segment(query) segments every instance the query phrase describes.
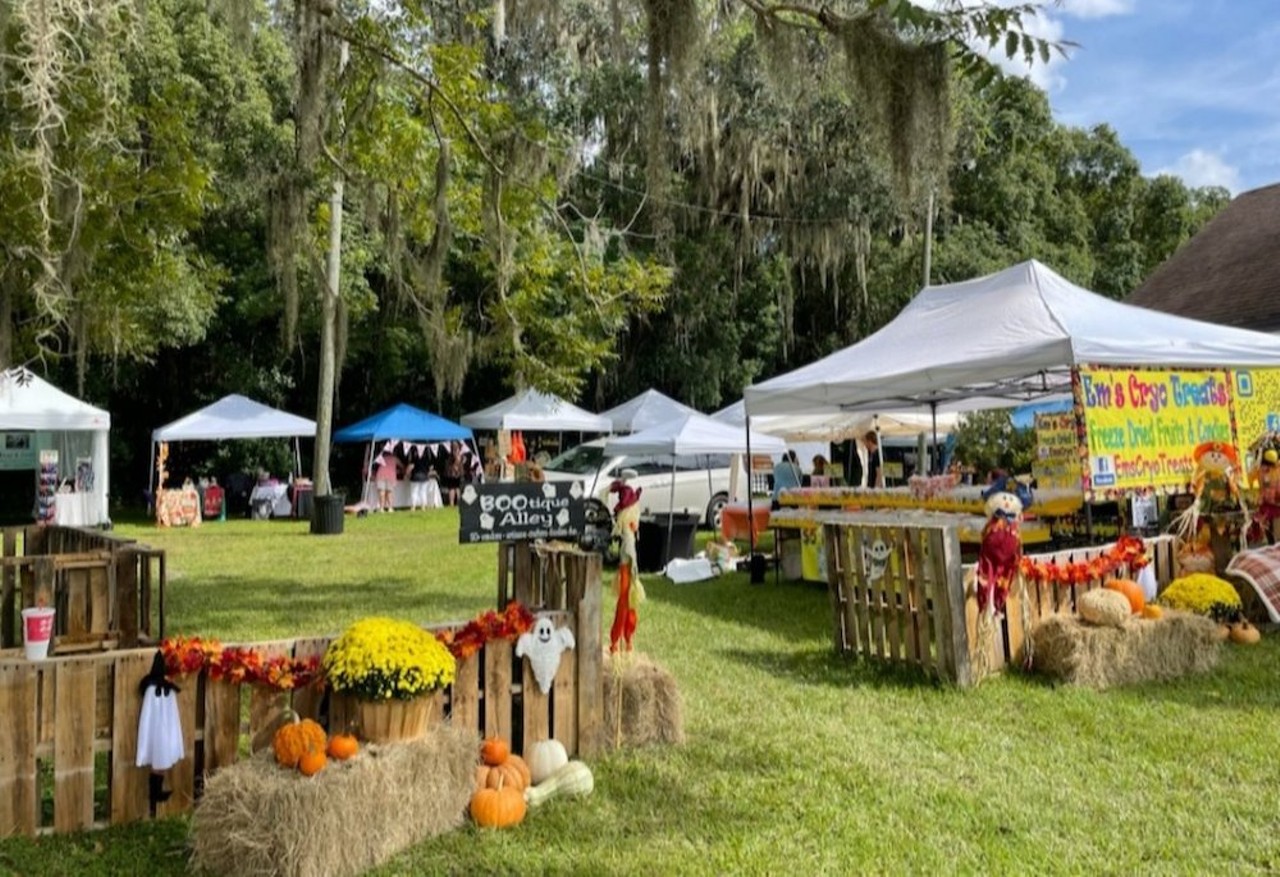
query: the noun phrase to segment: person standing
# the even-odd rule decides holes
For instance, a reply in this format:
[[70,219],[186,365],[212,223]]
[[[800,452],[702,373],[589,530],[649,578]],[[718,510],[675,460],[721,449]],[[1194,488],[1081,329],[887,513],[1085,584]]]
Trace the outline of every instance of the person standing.
[[880,454],[878,434],[873,430],[868,430],[863,437],[863,443],[867,453],[866,474],[865,485],[870,488],[884,488],[884,476]]
[[780,506],[780,492],[798,488],[802,485],[802,474],[797,454],[794,450],[787,450],[779,461],[774,467],[773,474],[772,506],[776,511]]
[[418,453],[410,470],[408,478],[411,490],[410,501],[410,510],[424,509],[428,507],[427,503],[430,474],[430,466],[429,462],[424,454]]
[[458,491],[461,486],[464,474],[464,459],[461,441],[453,440],[450,444],[449,455],[445,462],[443,478],[441,483],[447,505],[456,506],[458,501]]
[[378,497],[378,506],[377,511],[389,513],[394,511],[394,494],[396,483],[398,479],[398,461],[394,453],[386,451],[379,457],[374,469],[374,479]]

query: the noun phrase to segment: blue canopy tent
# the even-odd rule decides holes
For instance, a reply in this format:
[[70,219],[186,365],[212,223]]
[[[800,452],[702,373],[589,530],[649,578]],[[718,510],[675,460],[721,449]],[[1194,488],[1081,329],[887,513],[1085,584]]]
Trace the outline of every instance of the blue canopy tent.
[[457,440],[471,442],[471,453],[477,453],[472,430],[440,416],[404,403],[400,403],[335,432],[332,439],[334,443],[368,442],[368,447],[365,458],[365,495],[368,493],[372,476],[373,448],[378,441],[436,442]]

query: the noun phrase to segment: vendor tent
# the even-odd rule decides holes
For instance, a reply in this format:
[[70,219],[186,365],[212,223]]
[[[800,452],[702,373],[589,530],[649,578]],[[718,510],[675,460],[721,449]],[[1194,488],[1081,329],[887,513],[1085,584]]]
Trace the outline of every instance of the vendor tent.
[[196,441],[283,437],[295,439],[295,461],[300,470],[300,453],[296,444],[299,437],[314,437],[316,432],[315,422],[268,406],[237,394],[232,394],[153,431],[151,457],[151,479],[150,484],[154,484],[156,445],[161,442]]
[[59,481],[75,483],[74,503],[71,498],[55,500],[56,521],[63,523],[82,525],[96,525],[109,522],[107,499],[109,486],[109,461],[108,438],[111,421],[109,413],[67,394],[24,368],[11,368],[0,373],[0,433],[34,432],[49,447],[35,447],[36,452],[43,450],[58,450]]
[[[927,411],[913,411],[847,412],[811,415],[797,414],[771,415],[752,418],[751,425],[754,431],[787,439],[791,441],[820,442],[840,441],[861,436],[871,429],[888,436],[914,436],[933,429],[933,419]],[[711,415],[714,419],[734,425],[743,426],[747,420],[743,399]],[[939,412],[936,423],[939,435],[948,435],[958,426],[960,411]]]
[[925,287],[897,317],[870,337],[811,364],[745,389],[745,403],[754,425],[757,415],[808,414],[914,406],[942,406],[955,400],[988,397],[1007,398],[1013,404],[1057,394],[1069,388],[1071,370],[1083,364],[1197,368],[1280,365],[1280,348],[1272,335],[1195,321],[1120,303],[1074,285],[1034,259],[984,277],[959,283]]
[[612,429],[608,418],[584,410],[555,395],[529,389],[487,408],[463,416],[460,423],[473,429],[560,432],[586,432],[607,433]]
[[[671,506],[674,507],[676,456],[707,454],[742,454],[757,453],[775,455],[783,453],[787,447],[784,440],[720,422],[700,413],[692,412],[634,434],[607,440],[603,450],[606,457],[613,455],[672,455]],[[671,537],[671,518],[668,522],[668,543]],[[737,471],[739,464],[735,462],[732,470]]]
[[[477,454],[472,430],[440,416],[404,403],[400,403],[335,432],[333,439],[334,443],[369,442],[364,461],[365,480],[364,496],[367,500],[371,493],[376,442],[389,443],[381,450],[395,450],[388,446],[396,442],[440,442],[457,440],[471,443],[470,453]],[[418,448],[418,454],[424,453],[424,448]]]
[[333,438],[334,443],[375,441],[385,439],[396,439],[422,441],[469,440],[473,438],[472,430],[440,416],[404,403],[400,403],[394,406],[335,432]]
[[613,433],[634,433],[673,420],[684,414],[697,413],[694,409],[656,390],[650,389],[631,399],[600,414],[611,421]]

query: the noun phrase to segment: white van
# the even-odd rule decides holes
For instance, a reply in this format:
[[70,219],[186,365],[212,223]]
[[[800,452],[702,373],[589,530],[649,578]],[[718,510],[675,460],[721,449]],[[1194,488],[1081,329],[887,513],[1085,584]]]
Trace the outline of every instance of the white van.
[[[613,456],[606,458],[604,454],[605,439],[597,439],[572,448],[549,461],[543,468],[546,480],[582,480],[589,496],[588,519],[607,524],[616,495],[609,495],[609,486],[627,469],[635,470],[636,476],[630,483],[641,490],[640,503],[642,514],[694,513],[704,525],[718,530],[721,511],[729,498],[731,454],[680,455],[675,458],[674,496],[672,492],[673,455]],[[601,505],[606,511],[602,522],[598,513]]]

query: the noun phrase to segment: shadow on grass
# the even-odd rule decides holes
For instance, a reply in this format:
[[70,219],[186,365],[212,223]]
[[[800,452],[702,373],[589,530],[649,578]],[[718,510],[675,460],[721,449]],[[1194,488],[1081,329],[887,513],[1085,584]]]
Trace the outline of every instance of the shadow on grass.
[[943,687],[938,680],[917,669],[874,662],[838,653],[832,649],[807,648],[790,652],[763,650],[727,649],[716,652],[727,659],[763,672],[773,677],[787,679],[798,684],[840,688],[901,689],[931,689]]
[[748,572],[726,574],[706,581],[677,585],[659,574],[651,573],[644,576],[646,591],[649,598],[733,624],[748,625],[777,634],[807,640],[816,637],[830,638],[831,622],[829,600],[825,588],[808,583],[781,581],[775,585],[771,575],[764,584],[752,585]]

